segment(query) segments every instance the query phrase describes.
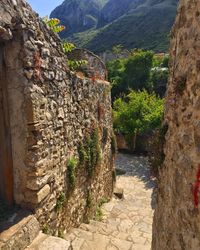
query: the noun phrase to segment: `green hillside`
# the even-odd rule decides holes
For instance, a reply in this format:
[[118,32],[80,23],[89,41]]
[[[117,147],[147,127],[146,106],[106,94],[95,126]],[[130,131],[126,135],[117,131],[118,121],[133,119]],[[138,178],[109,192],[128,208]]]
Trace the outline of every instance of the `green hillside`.
[[[110,50],[115,44],[122,44],[124,48],[139,48],[150,49],[159,52],[167,51],[169,46],[169,34],[174,21],[178,0],[126,0],[122,1],[116,0],[111,0],[102,2],[102,0],[90,0],[98,6],[98,13],[95,17],[95,22],[87,28],[81,30],[76,27],[72,28],[68,33],[62,34],[62,37],[74,42],[78,47],[85,47],[97,53],[107,50]],[[66,25],[58,15],[56,17],[60,18],[62,22]],[[79,0],[83,5],[83,0]],[[77,0],[69,0],[73,2]],[[89,10],[92,6],[88,6]],[[69,1],[65,0],[64,3]]]

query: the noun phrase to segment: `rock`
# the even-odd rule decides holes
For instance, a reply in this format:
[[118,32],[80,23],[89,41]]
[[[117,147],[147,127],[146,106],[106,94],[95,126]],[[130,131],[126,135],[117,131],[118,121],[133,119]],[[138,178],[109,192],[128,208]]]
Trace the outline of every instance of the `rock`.
[[40,233],[36,239],[33,242],[27,249],[28,250],[67,250],[71,249],[70,246],[70,242],[61,238],[56,237],[52,236],[49,236],[42,233]]
[[180,0],[176,21],[173,30],[173,35],[171,39],[170,54],[170,75],[168,83],[168,92],[166,98],[167,108],[165,108],[165,113],[164,122],[169,125],[164,148],[165,158],[163,166],[159,170],[157,203],[154,216],[152,249],[158,250],[163,249],[189,249],[193,250],[200,249],[200,235],[199,212],[200,200],[195,198],[199,192],[198,187],[196,191],[193,187],[197,185],[200,168],[200,132],[198,124],[200,120],[199,103],[200,90],[199,77],[199,71],[200,65],[199,61],[200,55],[200,48],[199,37],[200,27],[196,24],[196,20],[200,17],[199,11],[200,5],[200,1],[194,0],[193,3],[182,0]]
[[122,188],[119,188],[115,187],[114,190],[114,192],[113,192],[116,197],[120,199],[122,199],[124,196],[124,192]]
[[0,40],[5,40],[6,41],[11,40],[13,36],[12,37],[12,33],[10,29],[5,29],[4,27],[0,26]]

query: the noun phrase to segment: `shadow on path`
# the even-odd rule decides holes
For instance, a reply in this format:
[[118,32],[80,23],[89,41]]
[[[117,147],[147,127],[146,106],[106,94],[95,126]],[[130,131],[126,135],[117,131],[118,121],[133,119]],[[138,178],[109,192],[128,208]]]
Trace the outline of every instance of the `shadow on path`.
[[152,189],[152,200],[151,205],[154,210],[155,207],[155,203],[156,197],[155,190],[156,192],[155,186],[156,188],[156,178],[152,176],[150,166],[148,160],[149,159],[145,156],[137,156],[129,154],[124,154],[120,153],[117,155],[116,162],[116,168],[126,171],[125,177],[126,176],[132,176],[136,177],[140,180],[145,184],[145,189]]

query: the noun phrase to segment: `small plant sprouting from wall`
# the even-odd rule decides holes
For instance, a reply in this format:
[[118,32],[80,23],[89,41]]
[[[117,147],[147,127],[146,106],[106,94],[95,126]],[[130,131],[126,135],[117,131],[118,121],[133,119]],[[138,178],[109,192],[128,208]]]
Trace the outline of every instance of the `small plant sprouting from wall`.
[[99,133],[97,128],[92,132],[90,144],[91,161],[90,168],[91,172],[93,172],[94,168],[100,163],[101,157],[101,152],[99,140]]
[[98,206],[96,210],[95,219],[97,221],[102,221],[103,219],[103,213],[101,207]]
[[111,90],[111,86],[107,86],[104,91],[103,94],[103,98],[106,99],[108,95],[109,95]]
[[84,165],[87,157],[87,153],[82,141],[81,141],[78,148],[79,159],[79,163],[82,167]]
[[77,159],[73,158],[71,158],[68,162],[67,168],[68,174],[68,178],[70,186],[73,188],[75,187],[76,180],[75,171],[78,163]]
[[116,137],[114,133],[115,132],[112,132],[111,141],[111,149],[114,156],[117,152],[117,144]]
[[64,192],[61,192],[57,200],[56,205],[56,209],[57,211],[61,209],[65,200],[66,197]]
[[97,207],[95,216],[95,220],[100,221],[104,220],[103,219],[103,217],[102,206],[103,204],[108,202],[108,199],[104,198],[102,198],[99,202]]
[[[65,26],[61,25],[60,24],[60,20],[56,18],[50,18],[52,19],[44,18],[43,20],[46,24],[53,32],[57,34],[61,32],[65,29]],[[80,69],[80,67],[87,64],[89,62],[86,60],[69,60],[68,58],[67,63],[70,69],[74,71],[78,69]],[[76,48],[76,47],[73,43],[67,42],[63,42],[62,45],[63,50],[65,54],[66,54],[73,51],[72,50]]]
[[59,228],[58,231],[58,237],[60,238],[64,238],[64,230],[61,228]]
[[96,128],[92,131],[91,135],[88,135],[85,139],[84,145],[82,142],[81,142],[78,149],[79,155],[79,163],[81,166],[85,166],[87,168],[89,176],[91,176],[95,168],[100,164],[102,157],[100,145],[99,134],[98,128]]
[[50,234],[50,228],[48,224],[46,222],[42,227],[42,232],[45,234]]
[[55,33],[59,33],[65,29],[65,26],[61,25],[60,24],[60,20],[56,18],[50,18],[52,19],[45,18],[43,19],[44,21],[51,30]]

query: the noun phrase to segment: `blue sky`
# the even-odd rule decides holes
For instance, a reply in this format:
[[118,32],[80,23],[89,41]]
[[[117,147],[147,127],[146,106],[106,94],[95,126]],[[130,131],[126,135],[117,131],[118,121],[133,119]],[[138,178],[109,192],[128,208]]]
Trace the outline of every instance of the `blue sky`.
[[43,17],[50,14],[52,10],[64,1],[65,0],[27,0],[27,1],[37,13],[39,13],[40,16]]

